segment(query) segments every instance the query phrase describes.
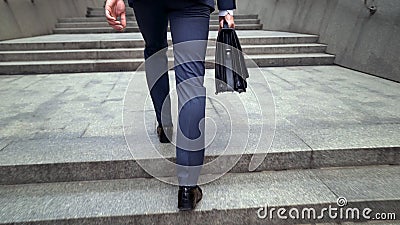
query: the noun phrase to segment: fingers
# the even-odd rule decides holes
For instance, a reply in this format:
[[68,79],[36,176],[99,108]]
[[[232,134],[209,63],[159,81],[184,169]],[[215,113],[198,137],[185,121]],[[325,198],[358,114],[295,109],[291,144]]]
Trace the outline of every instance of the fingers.
[[224,22],[225,20],[223,16],[220,16],[219,19],[219,29],[220,31],[223,27]]
[[[125,5],[123,1],[116,1],[110,0],[106,2],[105,9],[105,14],[108,24],[114,29],[120,31],[124,30],[126,27],[126,20]],[[116,20],[120,15],[121,21]]]
[[125,28],[121,25],[113,25],[112,28],[118,31],[123,31]]
[[117,21],[116,16],[112,13],[111,9],[108,9],[110,8],[106,6],[105,13],[107,21],[109,24],[109,25],[113,26],[114,25],[119,25],[120,23],[121,22]]
[[126,18],[126,14],[124,11],[121,15],[121,24],[123,28],[124,29],[125,29],[127,24]]
[[220,31],[222,27],[223,28],[225,20],[227,23],[229,28],[235,28],[234,17],[232,15],[228,14],[225,16],[220,16],[219,19],[219,29]]
[[113,6],[111,2],[109,1],[107,1],[105,7],[105,13],[107,20],[116,20],[116,16],[113,13]]
[[118,23],[120,22],[115,18],[116,17],[112,15],[110,11],[106,10],[106,17],[108,24],[113,25],[117,24]]
[[116,13],[119,17],[120,15],[120,24],[122,27],[122,29],[125,29],[126,27],[126,10],[125,3],[123,1],[119,1],[117,4],[116,11]]
[[235,28],[234,17],[232,15],[228,14],[225,16],[225,21],[227,21],[229,29],[230,28]]

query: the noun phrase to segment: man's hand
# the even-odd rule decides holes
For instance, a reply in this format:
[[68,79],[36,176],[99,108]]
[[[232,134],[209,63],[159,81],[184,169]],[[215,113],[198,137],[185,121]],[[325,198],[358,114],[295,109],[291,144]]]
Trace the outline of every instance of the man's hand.
[[224,20],[225,21],[228,23],[228,27],[231,28],[235,28],[234,17],[228,13],[228,14],[224,16],[220,16],[219,19],[219,29],[223,28],[224,24]]
[[[125,4],[123,0],[106,0],[105,6],[105,10],[106,18],[108,22],[108,24],[114,28],[115,30],[122,31],[126,28],[126,9]],[[120,21],[117,20],[118,17],[120,17]]]

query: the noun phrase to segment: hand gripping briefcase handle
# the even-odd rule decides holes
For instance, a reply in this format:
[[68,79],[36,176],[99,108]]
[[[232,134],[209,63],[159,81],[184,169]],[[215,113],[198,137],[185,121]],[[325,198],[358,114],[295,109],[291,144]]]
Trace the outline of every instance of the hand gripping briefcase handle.
[[225,20],[224,23],[223,28],[219,31],[217,39],[215,61],[215,74],[216,94],[223,92],[233,92],[235,91],[240,93],[246,91],[247,85],[246,79],[249,77],[248,71],[245,62],[240,43],[236,33],[233,28],[229,28],[227,23]]

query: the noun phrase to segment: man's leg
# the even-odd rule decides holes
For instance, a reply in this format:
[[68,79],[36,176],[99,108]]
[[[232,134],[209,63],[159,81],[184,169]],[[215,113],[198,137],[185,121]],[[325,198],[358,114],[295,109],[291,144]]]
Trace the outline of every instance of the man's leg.
[[172,126],[171,111],[171,106],[169,94],[168,63],[166,52],[168,46],[167,39],[167,34],[168,18],[164,2],[163,0],[156,0],[152,1],[136,1],[133,3],[133,7],[139,28],[145,41],[145,47],[144,54],[146,61],[145,65],[147,82],[156,114],[158,124],[165,127]]
[[181,186],[196,186],[204,158],[205,111],[206,91],[203,85],[204,79],[205,67],[204,63],[208,37],[209,28],[210,8],[205,5],[190,1],[181,1],[172,1],[168,7],[169,11],[170,26],[174,45],[175,67],[179,114],[178,119],[177,144],[176,150],[178,179]]

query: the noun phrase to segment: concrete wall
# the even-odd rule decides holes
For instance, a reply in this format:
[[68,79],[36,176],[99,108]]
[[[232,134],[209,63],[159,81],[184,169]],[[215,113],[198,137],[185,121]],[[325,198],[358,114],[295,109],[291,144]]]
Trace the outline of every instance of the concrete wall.
[[320,42],[328,44],[328,52],[337,55],[335,63],[350,68],[393,80],[400,81],[400,7],[399,0],[374,0],[379,9],[375,15],[370,16],[369,12],[364,6],[362,0],[237,0],[238,8],[238,12],[243,13],[255,13],[259,14],[265,29],[307,33],[320,35]]
[[34,36],[52,33],[53,28],[56,23],[58,18],[66,17],[83,16],[85,15],[87,6],[99,7],[103,4],[101,0],[0,0],[0,16],[1,20],[0,31],[0,40],[12,39],[17,38]]

